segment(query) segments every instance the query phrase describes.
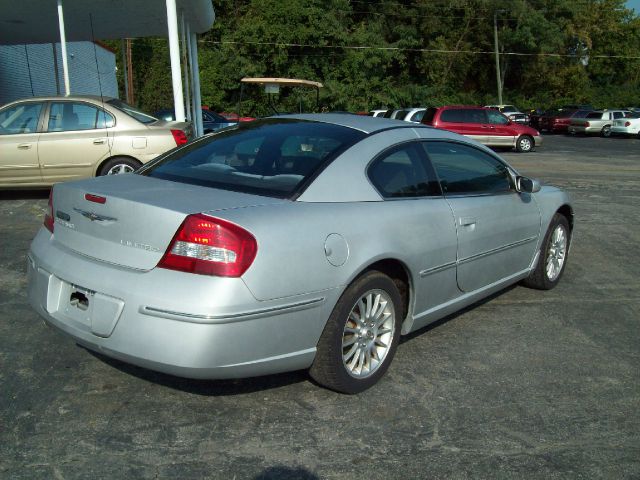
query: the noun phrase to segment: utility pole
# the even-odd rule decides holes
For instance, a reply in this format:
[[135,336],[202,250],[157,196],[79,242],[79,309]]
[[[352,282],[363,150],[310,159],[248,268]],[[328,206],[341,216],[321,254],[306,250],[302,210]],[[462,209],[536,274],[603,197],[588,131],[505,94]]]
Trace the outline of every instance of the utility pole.
[[497,10],[494,14],[494,37],[495,51],[496,73],[497,78],[498,98],[498,104],[502,106],[502,90],[501,73],[499,57],[498,38],[497,21],[497,17],[498,13],[503,12],[503,10]]

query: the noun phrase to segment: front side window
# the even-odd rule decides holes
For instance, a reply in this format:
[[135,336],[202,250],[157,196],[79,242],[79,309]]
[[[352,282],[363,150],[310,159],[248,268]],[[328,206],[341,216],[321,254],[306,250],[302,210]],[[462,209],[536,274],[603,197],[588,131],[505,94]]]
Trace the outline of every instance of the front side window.
[[510,191],[512,187],[510,174],[506,165],[487,153],[473,147],[459,143],[441,141],[425,142],[428,155],[439,178],[444,195],[479,194],[496,194]]
[[20,134],[36,132],[39,117],[42,110],[42,104],[29,102],[13,106],[0,111],[0,135]]
[[347,148],[363,138],[365,134],[354,129],[329,124],[287,119],[267,119],[248,123],[203,139],[186,146],[142,168],[138,173],[156,178],[229,190],[286,198],[292,195],[307,180]]
[[109,127],[113,126],[113,117],[101,110],[85,103],[63,102],[52,102],[50,108],[48,126],[48,132],[77,131]]
[[509,119],[499,112],[495,110],[486,110],[486,114],[488,118],[488,123],[492,124],[501,125],[505,125],[509,123]]
[[436,179],[428,173],[422,147],[416,143],[410,143],[393,148],[385,153],[371,164],[367,171],[368,176],[374,186],[384,198],[419,197],[441,195]]

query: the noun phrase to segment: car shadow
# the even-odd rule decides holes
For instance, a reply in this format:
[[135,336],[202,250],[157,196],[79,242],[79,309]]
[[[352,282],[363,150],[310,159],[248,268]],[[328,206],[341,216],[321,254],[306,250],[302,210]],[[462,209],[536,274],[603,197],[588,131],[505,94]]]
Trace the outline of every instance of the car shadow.
[[27,190],[4,190],[0,191],[0,200],[16,200],[39,199],[47,199],[49,195],[50,189],[46,188],[47,189]]
[[400,340],[400,344],[403,344],[412,340],[415,338],[433,330],[446,323],[453,320],[466,313],[497,298],[518,287],[520,283],[518,283],[508,286],[501,290],[472,304],[449,315],[433,322],[419,329],[401,337]]
[[253,480],[320,480],[320,477],[306,469],[301,467],[297,467],[293,468],[285,466],[276,466],[267,468],[254,477]]
[[198,395],[214,397],[238,395],[268,390],[303,382],[310,380],[307,372],[303,370],[250,378],[213,380],[190,379],[154,371],[123,362],[88,349],[78,344],[79,347],[83,348],[94,357],[114,368],[126,374],[131,375],[143,380],[176,390]]

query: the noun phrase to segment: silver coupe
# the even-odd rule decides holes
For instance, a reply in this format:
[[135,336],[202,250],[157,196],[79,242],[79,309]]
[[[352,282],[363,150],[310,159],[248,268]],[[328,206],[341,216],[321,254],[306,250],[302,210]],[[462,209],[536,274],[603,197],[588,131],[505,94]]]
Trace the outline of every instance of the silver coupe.
[[163,155],[134,173],[58,184],[52,190],[44,224],[33,241],[28,257],[28,293],[31,306],[51,325],[63,331],[89,349],[143,367],[185,377],[213,379],[247,377],[306,368],[318,383],[340,392],[359,393],[376,383],[389,367],[401,335],[405,335],[517,282],[539,289],[552,289],[560,280],[568,257],[574,214],[566,193],[520,175],[493,151],[465,137],[446,131],[399,121],[351,115],[323,114],[271,117],[207,136]]

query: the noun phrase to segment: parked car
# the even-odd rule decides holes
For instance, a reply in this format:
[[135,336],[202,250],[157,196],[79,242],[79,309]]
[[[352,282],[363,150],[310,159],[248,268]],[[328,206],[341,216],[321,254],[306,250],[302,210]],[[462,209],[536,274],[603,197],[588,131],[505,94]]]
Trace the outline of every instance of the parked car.
[[630,112],[621,110],[607,110],[603,111],[595,111],[589,112],[583,117],[573,117],[568,127],[569,134],[599,134],[605,137],[609,137],[611,133],[611,127],[614,120],[619,119],[623,119]]
[[567,261],[573,224],[572,206],[565,192],[522,176],[488,148],[457,134],[420,125],[352,115],[301,115],[264,119],[197,140],[149,164],[132,175],[101,178],[55,185],[43,226],[33,241],[28,256],[28,297],[31,305],[45,320],[87,348],[143,367],[191,378],[236,378],[309,368],[312,377],[323,386],[345,393],[359,393],[377,382],[389,366],[401,337],[517,282],[539,289],[552,289],[560,279]]
[[427,109],[423,107],[417,108],[410,108],[402,110],[397,114],[395,118],[399,120],[402,120],[414,123],[420,123]]
[[166,122],[149,115],[114,98],[90,96],[60,96],[31,98],[10,103],[0,108],[0,188],[18,188],[45,187],[61,181],[80,178],[131,172],[150,160],[167,151],[187,142],[192,135],[191,125],[184,122]]
[[387,109],[378,109],[374,110],[371,110],[368,114],[368,116],[377,117],[379,117],[384,116],[384,115],[387,111]]
[[[231,121],[224,117],[208,109],[204,108],[202,109],[203,127],[203,133],[206,134],[225,128],[236,125],[238,121]],[[173,109],[164,109],[155,113],[154,116],[162,120],[169,121],[175,121],[175,114]]]
[[422,120],[424,124],[462,134],[474,139],[483,144],[498,147],[513,147],[519,152],[529,152],[542,144],[542,138],[537,130],[530,127],[513,122],[500,112],[490,108],[470,106],[445,106],[440,108],[432,107],[428,108]]
[[390,109],[380,116],[389,119],[396,119],[399,114],[404,110],[400,109]]
[[638,112],[632,112],[626,115],[624,119],[615,119],[612,124],[611,129],[611,135],[637,135],[640,139],[640,111]]
[[538,109],[534,109],[530,110],[529,115],[529,126],[538,130],[540,130],[540,119],[545,112],[546,111],[540,108],[536,108]]
[[567,133],[572,119],[577,118],[582,118],[586,117],[588,113],[594,110],[587,105],[583,108],[575,108],[571,105],[570,105],[546,111],[540,118],[539,122],[540,126],[540,131],[546,131],[550,133]]
[[529,115],[520,111],[519,109],[512,105],[488,105],[484,107],[494,109],[499,111],[509,118],[512,122],[528,125],[530,120]]
[[256,117],[248,116],[239,116],[237,113],[233,112],[226,112],[222,111],[224,112],[219,112],[218,115],[219,115],[226,119],[227,121],[236,123],[241,122],[250,122],[256,120]]

